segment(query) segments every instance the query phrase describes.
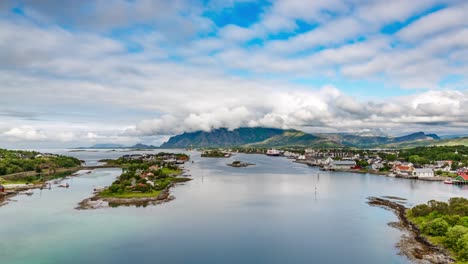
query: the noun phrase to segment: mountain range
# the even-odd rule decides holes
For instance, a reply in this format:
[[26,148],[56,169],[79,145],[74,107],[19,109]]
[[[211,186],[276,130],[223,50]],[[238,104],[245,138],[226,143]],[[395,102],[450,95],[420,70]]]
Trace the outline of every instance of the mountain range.
[[285,130],[281,129],[271,128],[254,127],[252,128],[241,128],[230,130],[225,128],[215,129],[210,132],[201,131],[185,133],[172,137],[166,142],[161,145],[161,148],[178,148],[201,147],[231,147],[235,146],[254,147],[283,147],[290,146],[331,148],[336,147],[375,148],[377,147],[386,148],[397,148],[426,145],[437,145],[440,143],[449,144],[455,140],[457,140],[462,143],[467,141],[460,140],[460,138],[442,140],[437,134],[427,134],[420,132],[398,137],[348,134],[344,133],[326,134],[310,134],[298,130],[290,129]]
[[107,143],[103,144],[96,144],[92,146],[88,147],[82,147],[72,148],[75,149],[154,149],[158,148],[158,147],[151,145],[141,144],[141,143],[133,145],[134,146],[127,146],[119,144]]
[[136,149],[181,148],[218,147],[260,147],[264,148],[279,147],[300,147],[333,148],[351,147],[358,148],[408,148],[420,146],[440,146],[444,145],[448,146],[463,145],[468,146],[468,139],[465,135],[440,137],[435,134],[427,134],[423,132],[419,132],[397,137],[386,136],[381,134],[361,134],[339,133],[330,133],[312,134],[293,129],[263,128],[265,127],[243,127],[237,129],[231,130],[224,128],[215,129],[209,132],[202,131],[188,132],[171,137],[168,141],[164,143],[159,147],[139,143],[132,146],[126,146],[118,144],[99,144],[89,147],[81,147],[76,149]]

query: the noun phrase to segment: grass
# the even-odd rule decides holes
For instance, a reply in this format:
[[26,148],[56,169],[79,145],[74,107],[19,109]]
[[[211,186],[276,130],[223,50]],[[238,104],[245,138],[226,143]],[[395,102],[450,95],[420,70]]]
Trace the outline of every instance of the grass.
[[15,184],[25,184],[29,183],[36,184],[40,184],[50,180],[52,180],[64,178],[78,171],[77,169],[71,169],[73,170],[68,170],[60,172],[58,172],[52,175],[46,175],[41,177],[37,175],[18,178],[17,178],[10,180],[5,179],[1,177],[0,178],[0,183],[4,185]]
[[78,169],[65,169],[67,170],[56,172],[55,174],[49,175],[45,175],[41,176],[37,173],[34,175],[27,176],[23,176],[7,177],[11,179],[8,180],[4,178],[8,178],[0,176],[0,183],[7,185],[8,184],[21,184],[32,183],[37,184],[52,180],[65,178],[65,177],[69,176],[78,171]]
[[34,181],[30,182],[29,180],[29,182],[25,180],[16,180],[12,181],[8,180],[0,180],[0,184],[7,186],[10,185],[14,184],[18,184],[35,183],[41,183],[38,181]]
[[182,171],[181,169],[172,169],[165,167],[166,168],[162,168],[161,171],[164,175],[177,175],[183,172]]
[[155,191],[154,189],[154,191],[146,193],[136,192],[116,193],[106,193],[105,191],[100,194],[100,196],[107,198],[149,198],[156,197],[162,192],[160,191]]

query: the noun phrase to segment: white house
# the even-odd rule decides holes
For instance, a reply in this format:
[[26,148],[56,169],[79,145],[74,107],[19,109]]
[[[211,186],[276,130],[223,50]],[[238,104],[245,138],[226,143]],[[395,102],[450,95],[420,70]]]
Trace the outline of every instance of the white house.
[[329,157],[325,160],[325,164],[327,164],[327,165],[332,163],[334,160],[330,157]]
[[304,155],[300,155],[296,158],[299,160],[306,160],[306,156]]
[[376,163],[378,162],[374,163],[371,165],[372,170],[373,169],[374,170],[378,170],[384,168],[384,164],[380,163]]
[[417,176],[419,178],[430,177],[434,177],[434,171],[430,168],[415,168],[412,173],[413,176]]

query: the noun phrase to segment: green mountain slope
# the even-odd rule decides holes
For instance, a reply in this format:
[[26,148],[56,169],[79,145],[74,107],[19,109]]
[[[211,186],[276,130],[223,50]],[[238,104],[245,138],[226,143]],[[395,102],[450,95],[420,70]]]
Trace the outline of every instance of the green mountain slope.
[[442,140],[436,143],[435,145],[440,146],[457,146],[459,145],[468,146],[468,137],[464,137],[460,138],[457,138]]
[[460,139],[441,140],[436,134],[427,134],[419,132],[399,137],[373,136],[365,136],[349,134],[310,134],[296,130],[288,130],[269,128],[253,127],[255,128],[239,128],[231,131],[225,128],[216,129],[209,132],[200,131],[181,134],[170,138],[169,141],[161,145],[161,148],[213,147],[229,147],[238,146],[261,147],[279,147],[294,146],[324,148],[344,147],[367,148],[383,147],[386,148],[400,148],[431,145],[446,144],[452,144],[459,145],[467,142]]
[[170,138],[169,141],[161,145],[161,148],[176,148],[199,147],[221,147],[238,146],[263,141],[272,137],[282,134],[285,130],[272,128],[263,128],[257,127],[255,128],[239,128],[231,131],[225,128],[215,129],[210,132],[200,131],[188,133],[184,133]]
[[320,139],[319,137],[314,135],[305,133],[305,132],[294,130],[285,130],[282,134],[274,136],[263,141],[249,144],[245,146],[254,147],[271,147],[292,146],[310,146],[316,144]]

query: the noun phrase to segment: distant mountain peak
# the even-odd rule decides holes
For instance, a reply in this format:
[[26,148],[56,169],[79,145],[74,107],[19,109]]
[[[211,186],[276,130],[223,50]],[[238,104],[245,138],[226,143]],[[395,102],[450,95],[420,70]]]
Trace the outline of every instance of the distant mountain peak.
[[263,141],[274,136],[282,134],[286,130],[274,128],[254,127],[243,127],[232,130],[225,128],[221,128],[215,129],[209,132],[202,131],[188,132],[172,137],[166,142],[161,145],[161,148],[176,148],[199,147],[223,147],[238,146]]
[[139,143],[135,145],[129,147],[121,144],[107,143],[99,143],[101,144],[96,144],[92,146],[88,147],[79,147],[76,149],[148,149],[159,148],[157,147],[152,145],[148,145],[141,143]]

